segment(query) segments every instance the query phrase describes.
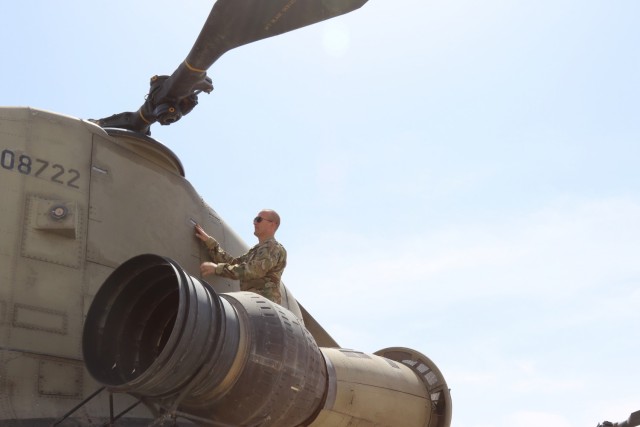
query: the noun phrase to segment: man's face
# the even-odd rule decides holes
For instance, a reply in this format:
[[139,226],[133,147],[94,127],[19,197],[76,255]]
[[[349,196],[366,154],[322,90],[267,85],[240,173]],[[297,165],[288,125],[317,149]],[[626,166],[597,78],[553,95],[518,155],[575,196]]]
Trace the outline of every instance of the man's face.
[[253,223],[254,225],[254,235],[260,238],[261,237],[270,235],[275,232],[275,225],[269,212],[261,211],[254,219]]

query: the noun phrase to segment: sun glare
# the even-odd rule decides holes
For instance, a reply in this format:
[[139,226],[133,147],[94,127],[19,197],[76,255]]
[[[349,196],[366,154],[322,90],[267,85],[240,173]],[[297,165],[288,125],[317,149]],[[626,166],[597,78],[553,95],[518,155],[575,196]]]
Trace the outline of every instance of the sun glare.
[[340,22],[331,22],[324,28],[322,39],[323,48],[328,54],[334,57],[341,57],[345,55],[349,48],[350,42],[350,34],[347,26]]

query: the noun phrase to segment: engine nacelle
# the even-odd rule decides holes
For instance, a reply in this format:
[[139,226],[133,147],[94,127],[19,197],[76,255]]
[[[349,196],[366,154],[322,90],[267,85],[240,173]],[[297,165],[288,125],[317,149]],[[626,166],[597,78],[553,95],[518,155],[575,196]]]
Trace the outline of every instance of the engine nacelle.
[[372,355],[353,350],[330,348],[321,348],[327,364],[329,377],[327,396],[322,410],[310,426],[315,427],[372,426],[433,427],[449,427],[451,420],[452,410],[450,393],[443,376],[433,362],[425,356],[413,350],[405,348],[389,348],[379,351]]
[[140,255],[125,262],[109,276],[96,295],[89,310],[83,333],[83,350],[86,366],[91,375],[112,392],[128,393],[141,399],[156,416],[182,416],[202,425],[263,426],[291,427],[307,425],[317,427],[364,426],[449,427],[451,415],[450,394],[443,377],[433,363],[423,355],[408,349],[394,348],[383,350],[374,355],[343,349],[319,348],[301,320],[288,310],[254,293],[238,292],[218,295],[207,283],[189,275],[173,260],[155,255]]

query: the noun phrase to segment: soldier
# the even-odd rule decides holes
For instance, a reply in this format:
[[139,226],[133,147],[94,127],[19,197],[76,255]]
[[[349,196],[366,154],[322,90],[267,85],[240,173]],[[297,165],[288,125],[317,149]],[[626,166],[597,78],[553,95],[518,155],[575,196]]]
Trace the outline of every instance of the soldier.
[[254,227],[254,234],[260,241],[245,254],[235,258],[225,252],[216,240],[205,232],[200,225],[195,225],[195,235],[204,243],[213,262],[205,262],[201,264],[200,269],[203,276],[214,274],[224,277],[239,280],[241,290],[254,292],[264,296],[277,304],[281,304],[280,282],[283,271],[286,265],[286,251],[282,245],[276,241],[274,235],[280,224],[280,217],[274,210],[267,209],[260,211],[253,221]]

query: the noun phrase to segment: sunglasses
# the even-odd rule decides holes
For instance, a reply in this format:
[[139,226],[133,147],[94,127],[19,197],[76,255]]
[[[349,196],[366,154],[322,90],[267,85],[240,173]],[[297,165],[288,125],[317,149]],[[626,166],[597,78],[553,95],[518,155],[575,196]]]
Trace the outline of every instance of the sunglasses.
[[254,222],[259,223],[263,221],[264,220],[270,222],[274,222],[272,221],[267,219],[260,216],[258,216],[254,218]]

